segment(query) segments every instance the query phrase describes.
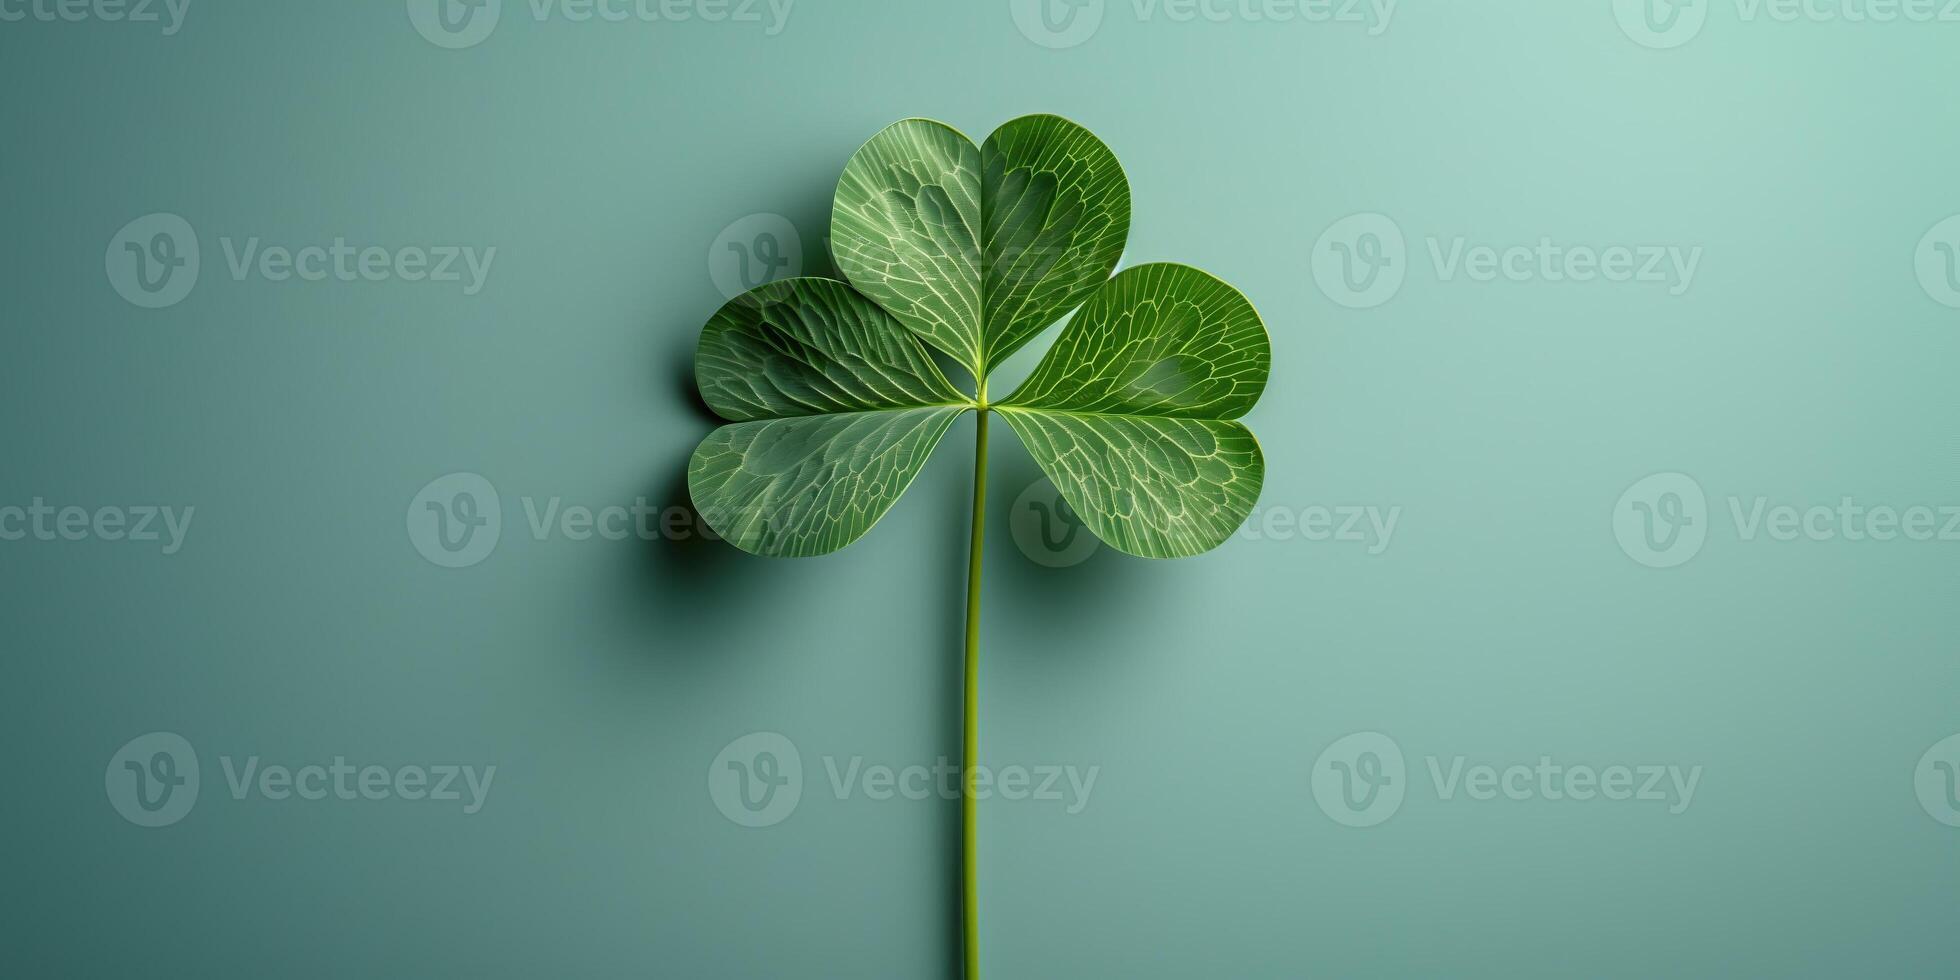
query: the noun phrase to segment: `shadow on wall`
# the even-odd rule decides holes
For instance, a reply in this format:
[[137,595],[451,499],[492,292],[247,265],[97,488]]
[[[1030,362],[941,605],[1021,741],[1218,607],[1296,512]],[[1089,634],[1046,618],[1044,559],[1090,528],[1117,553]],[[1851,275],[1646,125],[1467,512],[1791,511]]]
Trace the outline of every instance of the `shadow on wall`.
[[1095,642],[1113,619],[1132,619],[1159,605],[1157,598],[1175,590],[1175,576],[1163,574],[1175,563],[1132,557],[1100,543],[1085,527],[1076,526],[1067,545],[1063,533],[1050,533],[1040,522],[1059,528],[1062,517],[1053,513],[1052,485],[1008,425],[991,424],[986,577],[983,592],[983,625],[1011,620],[1020,642],[989,644],[983,628],[982,657],[1034,661],[1075,672],[1105,657],[1117,658],[1116,644]]
[[[655,317],[655,411],[669,420],[689,419],[695,422],[685,443],[661,447],[644,496],[658,516],[653,532],[637,547],[635,587],[626,594],[635,611],[671,625],[677,617],[705,624],[766,608],[774,591],[793,580],[793,568],[751,555],[701,531],[707,526],[693,505],[687,486],[687,464],[698,441],[723,422],[702,400],[694,376],[694,355],[702,327],[730,297],[734,285],[755,271],[737,260],[747,256],[719,253],[733,245],[760,252],[754,241],[723,241],[746,236],[757,215],[739,217],[704,243],[708,275],[701,280],[703,288],[681,315]],[[796,250],[776,241],[765,250],[771,255],[800,254],[796,267],[777,269],[779,275],[835,276],[826,245],[834,177],[817,178],[812,170],[812,181],[767,216],[781,215],[796,232]],[[646,602],[648,587],[657,588],[665,599],[656,605]],[[696,650],[690,656],[705,659],[726,651]],[[665,308],[674,305],[652,296],[650,301]]]

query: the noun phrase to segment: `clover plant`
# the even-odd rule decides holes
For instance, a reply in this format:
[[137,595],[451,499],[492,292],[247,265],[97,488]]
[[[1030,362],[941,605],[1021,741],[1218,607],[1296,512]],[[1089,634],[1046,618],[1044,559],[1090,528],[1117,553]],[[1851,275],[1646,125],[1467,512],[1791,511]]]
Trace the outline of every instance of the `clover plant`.
[[[1215,548],[1245,521],[1259,494],[1265,470],[1259,445],[1239,419],[1255,405],[1268,377],[1271,350],[1264,324],[1243,294],[1201,270],[1172,263],[1141,264],[1111,276],[1124,252],[1130,221],[1129,184],[1113,153],[1088,130],[1055,115],[1030,115],[1004,124],[980,147],[946,124],[924,119],[897,121],[863,144],[845,168],[833,201],[831,248],[845,281],[799,277],[768,283],[729,302],[705,325],[696,356],[696,378],[706,405],[729,422],[706,437],[690,460],[688,482],[694,505],[716,533],[745,551],[765,556],[816,556],[858,540],[892,506],[960,415],[975,413],[977,427],[966,609],[963,780],[964,961],[969,979],[978,975],[975,833],[979,611],[990,417],[997,415],[1014,431],[1087,528],[1117,550],[1150,559],[1190,556]],[[991,395],[986,379],[1005,359],[1074,311],[1028,380],[1004,398]],[[934,350],[972,378],[971,390],[949,381]]]

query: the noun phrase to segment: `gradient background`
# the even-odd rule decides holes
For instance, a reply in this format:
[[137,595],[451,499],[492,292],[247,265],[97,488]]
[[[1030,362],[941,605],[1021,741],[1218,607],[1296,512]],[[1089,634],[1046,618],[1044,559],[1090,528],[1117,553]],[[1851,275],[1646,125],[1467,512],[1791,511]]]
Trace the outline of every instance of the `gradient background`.
[[[1018,31],[1007,2],[797,2],[777,36],[758,23],[537,21],[515,0],[484,44],[452,52],[423,39],[399,2],[285,4],[197,0],[178,35],[131,23],[0,22],[0,259],[7,345],[0,367],[0,504],[196,506],[185,549],[102,541],[0,541],[0,710],[11,762],[0,810],[0,973],[18,976],[948,976],[957,950],[957,803],[834,797],[821,759],[915,765],[958,754],[959,639],[973,423],[960,422],[910,493],[863,542],[823,560],[755,560],[719,543],[535,539],[522,504],[679,504],[687,455],[712,425],[691,392],[691,347],[721,298],[708,272],[718,233],[752,212],[787,215],[819,275],[833,184],[854,147],[895,118],[930,115],[980,137],[1016,114],[1056,111],[1088,125],[1120,155],[1135,194],[1129,262],[1183,260],[1222,275],[1258,304],[1273,336],[1274,380],[1250,421],[1269,457],[1264,505],[1402,508],[1387,550],[1347,541],[1241,540],[1187,562],[1146,562],[1103,551],[1071,569],[1030,562],[1009,535],[1009,505],[1039,474],[1005,427],[996,427],[983,649],[983,760],[1101,767],[1087,809],[993,799],[982,806],[983,961],[990,976],[1952,976],[1960,831],[1930,819],[1913,794],[1921,753],[1960,728],[1953,542],[1743,541],[1726,503],[1960,504],[1960,312],[1932,301],[1913,273],[1920,236],[1960,208],[1954,24],[1773,23],[1715,3],[1698,38],[1663,52],[1630,41],[1607,2],[1404,3],[1379,36],[1354,23],[1179,21],[1114,0],[1084,44],[1053,51]],[[1684,296],[1650,284],[1439,281],[1423,250],[1462,234],[1474,243],[1672,244],[1706,251]],[[232,799],[219,757],[498,767],[487,804]],[[497,247],[487,284],[233,281],[218,240]],[[1440,799],[1423,766],[1467,761],[1703,766],[1693,804]],[[1379,309],[1346,310],[1316,288],[1310,254],[1323,229],[1353,212],[1388,213],[1409,237],[1409,280]],[[182,304],[150,311],[125,303],[105,278],[105,247],[129,220],[176,212],[199,231],[204,274]],[[502,494],[503,537],[488,561],[463,570],[424,561],[404,531],[408,502],[435,477],[479,472]],[[127,740],[153,730],[187,737],[204,767],[196,808],[170,828],[134,827],[105,798],[104,766]],[[1408,799],[1386,824],[1356,830],[1322,813],[1308,779],[1323,748],[1363,730],[1390,734],[1408,757]],[[704,779],[721,747],[750,731],[782,732],[799,748],[807,781],[789,820],[758,830],[722,818]],[[1644,568],[1615,542],[1614,506],[1635,480],[1686,472],[1709,494],[1707,546],[1680,568]]]

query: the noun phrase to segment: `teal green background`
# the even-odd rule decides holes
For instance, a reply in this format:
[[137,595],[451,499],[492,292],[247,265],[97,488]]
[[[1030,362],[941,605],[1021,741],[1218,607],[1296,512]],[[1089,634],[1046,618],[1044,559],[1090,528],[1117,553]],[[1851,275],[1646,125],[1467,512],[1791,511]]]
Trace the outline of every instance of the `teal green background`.
[[[895,118],[929,115],[979,136],[1020,113],[1058,112],[1095,130],[1126,165],[1136,214],[1126,262],[1188,261],[1244,289],[1268,320],[1273,382],[1249,421],[1268,454],[1264,505],[1402,508],[1391,545],[1236,539],[1199,559],[1151,563],[1104,551],[1070,569],[1032,563],[1008,535],[1008,506],[1039,474],[1006,428],[996,425],[984,602],[982,760],[1101,767],[1087,808],[990,799],[980,810],[984,962],[993,977],[1952,976],[1960,830],[1930,820],[1913,796],[1914,763],[1960,725],[1953,542],[1743,541],[1723,515],[1730,495],[1779,503],[1960,504],[1960,312],[1933,303],[1913,277],[1914,244],[1960,205],[1953,25],[1747,23],[1717,4],[1700,38],[1669,52],[1630,42],[1605,3],[1405,4],[1379,37],[1356,25],[1143,19],[1119,0],[1086,44],[1052,51],[1022,36],[1004,3],[799,1],[776,37],[754,24],[535,22],[515,0],[485,44],[451,52],[424,41],[400,5],[207,2],[171,37],[127,23],[0,23],[0,210],[7,352],[0,360],[0,504],[196,506],[181,553],[128,542],[0,541],[7,745],[0,973],[18,976],[949,976],[957,947],[957,804],[834,796],[822,758],[906,766],[958,754],[961,608],[973,423],[961,421],[905,499],[862,542],[826,559],[763,561],[713,542],[536,540],[520,502],[680,504],[686,457],[712,425],[690,389],[692,344],[721,299],[707,271],[716,234],[751,212],[787,215],[820,274],[832,186],[854,147]],[[1694,286],[1438,281],[1421,253],[1425,235],[1485,242],[1673,243],[1706,250]],[[482,812],[430,802],[232,800],[218,758],[497,765]],[[433,283],[232,281],[222,236],[282,243],[465,244],[499,249],[481,294]],[[1439,799],[1423,764],[1424,759],[1704,766],[1685,813],[1646,803]],[[202,236],[204,275],[184,303],[154,312],[124,303],[104,276],[104,248],[126,221],[155,211],[182,214]],[[1309,252],[1335,220],[1383,211],[1409,234],[1410,279],[1384,307],[1349,311],[1316,289]],[[1708,545],[1681,568],[1643,568],[1616,544],[1611,514],[1629,484],[1667,470],[1692,474],[1711,499]],[[1409,799],[1384,825],[1357,830],[1323,815],[1308,782],[1317,755],[1342,735],[1387,732],[1409,757]],[[105,799],[104,766],[125,741],[159,729],[187,737],[204,766],[200,802],[174,827],[132,826]],[[503,540],[482,565],[447,570],[420,557],[403,524],[418,489],[451,471],[482,473],[502,494]],[[790,819],[756,830],[723,819],[705,787],[717,751],[749,731],[780,731],[800,749],[807,782]]]

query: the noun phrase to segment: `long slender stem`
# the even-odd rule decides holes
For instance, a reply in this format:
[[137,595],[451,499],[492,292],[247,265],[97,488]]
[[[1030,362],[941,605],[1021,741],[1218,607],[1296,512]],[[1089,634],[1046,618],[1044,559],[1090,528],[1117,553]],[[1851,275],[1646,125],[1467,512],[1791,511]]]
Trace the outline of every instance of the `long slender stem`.
[[977,412],[975,460],[965,638],[964,717],[962,786],[963,868],[962,872],[964,972],[966,980],[979,980],[978,888],[976,854],[977,821],[974,777],[977,769],[979,723],[978,718],[979,666],[979,614],[986,491],[989,411],[985,406],[984,381],[979,394],[981,405]]

